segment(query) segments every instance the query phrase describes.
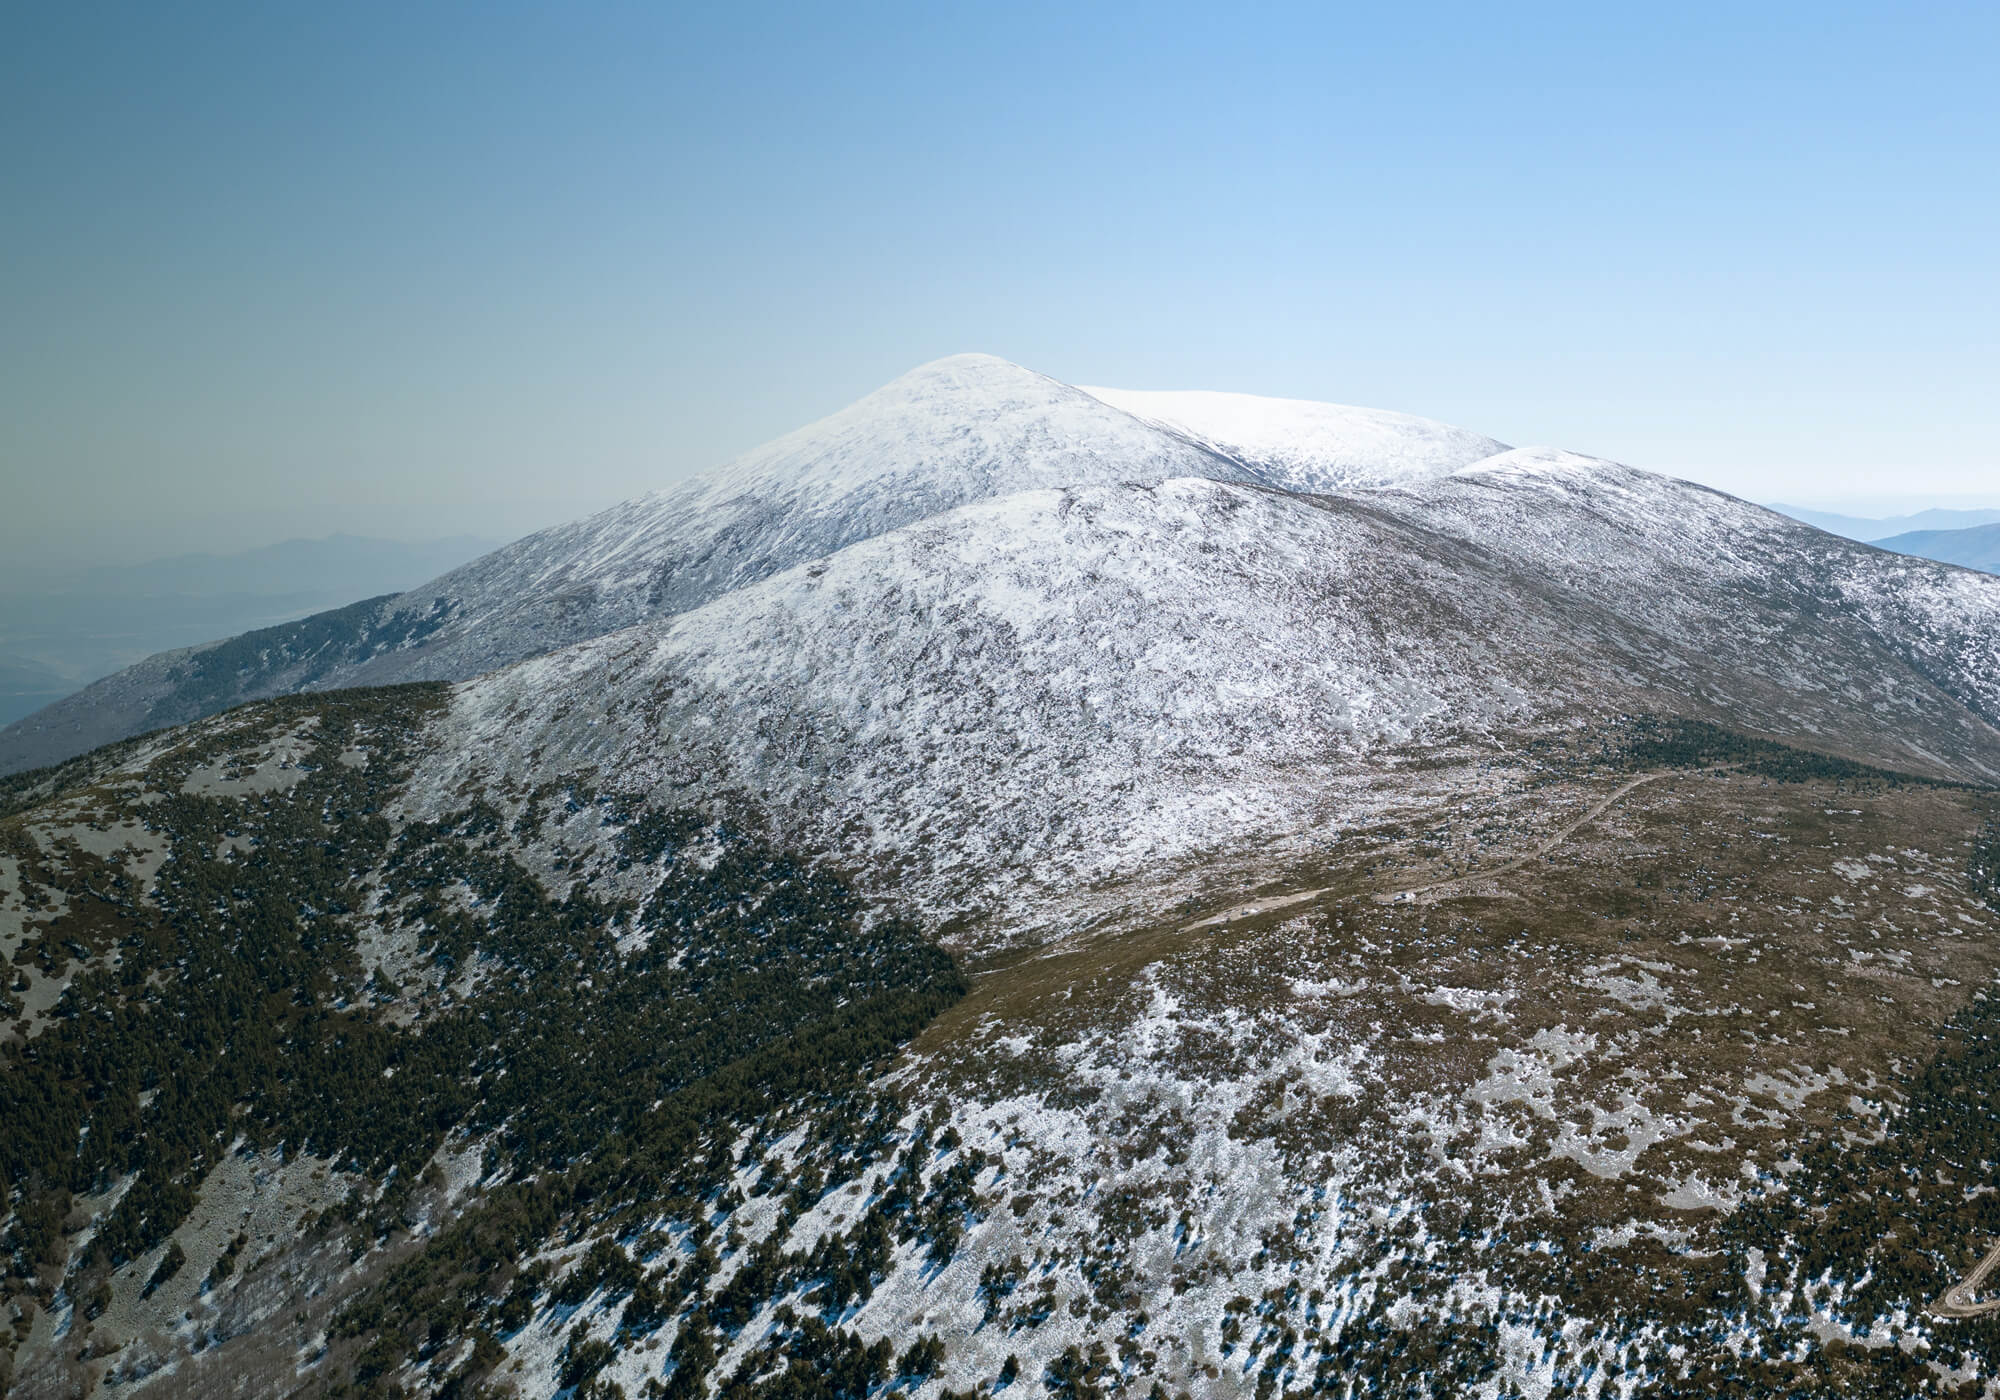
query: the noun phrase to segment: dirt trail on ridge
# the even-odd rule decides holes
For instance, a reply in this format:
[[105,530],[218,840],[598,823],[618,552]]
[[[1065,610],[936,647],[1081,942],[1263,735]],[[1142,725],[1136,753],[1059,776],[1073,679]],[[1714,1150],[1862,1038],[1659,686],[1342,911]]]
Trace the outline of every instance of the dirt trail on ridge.
[[[1600,816],[1609,806],[1639,786],[1674,774],[1664,772],[1643,775],[1626,782],[1529,852],[1493,867],[1407,889],[1373,895],[1376,903],[1392,903],[1415,898],[1466,883],[1489,880],[1504,875],[1552,852],[1582,827]],[[1249,901],[1185,926],[1182,932],[1192,932],[1303,903],[1331,892],[1336,886],[1324,887]]]

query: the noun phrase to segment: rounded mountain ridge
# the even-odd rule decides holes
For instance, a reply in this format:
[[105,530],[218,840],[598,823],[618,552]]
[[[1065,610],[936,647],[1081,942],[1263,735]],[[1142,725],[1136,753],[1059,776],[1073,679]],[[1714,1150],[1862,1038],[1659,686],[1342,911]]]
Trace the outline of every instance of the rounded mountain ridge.
[[0,773],[51,762],[146,729],[185,722],[243,701],[298,690],[471,677],[553,649],[690,609],[794,566],[976,502],[1026,491],[1200,477],[1296,492],[1331,493],[1427,479],[1499,448],[1490,438],[1403,415],[1235,395],[1148,395],[1077,388],[997,356],[957,354],[919,366],[845,408],[675,485],[527,537],[408,591],[189,651],[151,657],[0,731]]
[[1146,391],[1087,386],[1085,391],[1105,402],[1243,464],[1261,483],[1286,490],[1320,492],[1387,487],[1434,478],[1510,450],[1506,443],[1466,429],[1410,414],[1324,402],[1212,391]]
[[408,591],[190,651],[150,658],[0,732],[0,772],[51,762],[125,735],[194,719],[242,701],[300,690],[470,678],[539,654],[693,609],[794,567],[976,503],[1028,492],[1202,478],[1292,493],[1330,496],[1431,482],[1503,448],[1489,437],[1404,414],[1233,394],[1161,394],[1076,387],[990,354],[959,354],[921,365],[845,408],[666,489],[526,537]]

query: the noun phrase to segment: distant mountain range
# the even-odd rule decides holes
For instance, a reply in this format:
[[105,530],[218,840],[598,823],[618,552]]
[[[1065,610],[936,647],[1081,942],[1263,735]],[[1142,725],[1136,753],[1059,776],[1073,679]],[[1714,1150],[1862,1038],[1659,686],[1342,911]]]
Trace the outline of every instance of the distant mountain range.
[[1838,535],[1896,552],[1989,572],[2000,572],[2000,509],[1933,509],[1892,518],[1866,518],[1773,503],[1769,508]]
[[402,541],[337,533],[318,539],[299,538],[231,554],[195,553],[123,565],[94,565],[65,570],[0,569],[0,596],[42,596],[132,598],[247,596],[265,597],[332,593],[350,600],[354,591],[393,589],[414,571],[444,569],[496,548],[497,541],[466,535],[418,541]]
[[1949,509],[1935,508],[1895,517],[1863,517],[1772,502],[1769,508],[1822,529],[1857,541],[1874,543],[1899,534],[1918,532],[1947,532],[2000,522],[2000,508],[1974,509]]
[[396,592],[493,549],[497,541],[470,536],[410,542],[336,534],[323,539],[297,539],[233,555],[194,554],[122,566],[91,566],[65,570],[0,568],[0,725],[34,712],[97,679],[152,654],[219,639],[296,618],[362,597]]
[[1875,540],[1877,547],[1993,573],[2000,573],[2000,522],[1963,528],[1938,530],[1916,530]]

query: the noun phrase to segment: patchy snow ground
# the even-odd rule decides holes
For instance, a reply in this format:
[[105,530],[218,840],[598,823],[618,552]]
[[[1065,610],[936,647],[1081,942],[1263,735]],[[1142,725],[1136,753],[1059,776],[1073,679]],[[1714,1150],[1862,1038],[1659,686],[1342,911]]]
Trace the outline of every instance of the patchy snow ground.
[[[1894,843],[1867,807],[1747,811],[1732,837],[1794,884],[1721,893],[1660,854],[1719,821],[1674,779],[1605,809],[1609,781],[1557,781],[1522,750],[1624,709],[1688,714],[1944,775],[2000,774],[2000,581],[1874,552],[1689,484],[1548,449],[1516,450],[1394,415],[1183,396],[1095,396],[980,357],[943,362],[686,488],[526,541],[395,603],[437,629],[322,682],[460,675],[558,647],[459,686],[393,822],[489,800],[511,819],[547,783],[727,812],[851,870],[882,907],[913,910],[976,956],[1049,945],[1012,969],[1118,953],[1117,937],[1155,936],[1147,955],[980,1022],[958,1049],[915,1052],[898,1079],[944,1103],[964,1153],[986,1152],[982,1214],[948,1263],[905,1247],[884,1285],[849,1319],[869,1337],[944,1336],[949,1386],[993,1378],[1009,1353],[1030,1377],[1071,1343],[1111,1339],[1124,1366],[1220,1397],[1399,1335],[1476,1326],[1500,1376],[1537,1395],[1558,1367],[1622,1394],[1647,1342],[1515,1287],[1454,1249],[1555,1250],[1565,1220],[1591,1219],[1590,1249],[1694,1250],[1708,1219],[1790,1170],[1783,1151],[1802,1118],[1842,1111],[1847,1142],[1883,1131],[1895,1093],[1864,1052],[1938,1021],[1990,973],[1991,921],[1945,856]],[[33,859],[121,860],[146,877],[141,828],[99,829],[82,808],[36,827],[0,867],[0,930],[17,940],[48,913],[28,898]],[[646,872],[615,870],[612,827],[586,805],[552,816],[523,857],[559,897],[572,879],[631,895]],[[507,1342],[525,1380],[550,1387],[564,1336],[614,1320],[595,1305],[542,1318]],[[283,746],[190,777],[195,795],[276,798],[296,776]],[[1643,950],[1591,939],[1672,879],[1689,911]],[[1836,1331],[1837,1288],[1772,1279],[1773,1298]],[[794,1237],[851,1222],[881,1183],[817,1203]],[[778,1215],[754,1201],[736,1213],[724,1280]],[[360,956],[414,984],[407,945],[379,929],[361,935]],[[1596,869],[1619,875],[1598,906],[1533,885]],[[628,1390],[661,1371],[665,1337],[618,1360]],[[1450,881],[1433,902],[1375,906],[1366,893]],[[1512,910],[1582,923],[1545,939]],[[62,985],[37,979],[29,1019],[48,1013]],[[1505,878],[1455,883],[1531,851]]]
[[940,920],[986,918],[1004,940],[1088,926],[1113,892],[1227,849],[1349,830],[1371,812],[1358,790],[1402,761],[1446,743],[1476,744],[1503,726],[1562,726],[1580,713],[1659,708],[1809,735],[1839,733],[1843,747],[1882,762],[2000,773],[2000,735],[1977,714],[1988,679],[1948,691],[1935,682],[1982,656],[2000,676],[2000,611],[1927,641],[1885,633],[1827,598],[1819,553],[1854,547],[1703,488],[1565,454],[1511,452],[1469,469],[1379,492],[1309,498],[1205,479],[1018,493],[985,501],[864,541],[679,615],[526,662],[461,688],[418,791],[441,800],[469,780],[521,791],[553,774],[579,774],[622,791],[744,806]]

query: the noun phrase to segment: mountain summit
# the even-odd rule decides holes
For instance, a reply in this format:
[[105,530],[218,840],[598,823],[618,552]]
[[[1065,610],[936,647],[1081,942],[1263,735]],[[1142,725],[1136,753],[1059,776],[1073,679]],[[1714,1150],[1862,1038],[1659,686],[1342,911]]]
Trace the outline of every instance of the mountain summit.
[[[0,773],[52,762],[102,743],[266,695],[417,679],[464,679],[519,659],[701,604],[785,568],[971,502],[1035,488],[1154,482],[1184,476],[1253,482],[1280,489],[1329,490],[1469,461],[1501,444],[1406,416],[1234,396],[1136,395],[1080,390],[992,356],[967,354],[928,363],[848,407],[684,483],[517,541],[417,588],[222,642],[163,654],[122,671],[0,732]],[[1260,403],[1285,416],[1279,428],[1243,436]],[[1200,423],[1172,420],[1191,397]],[[1217,414],[1210,398],[1228,400],[1228,412]]]

